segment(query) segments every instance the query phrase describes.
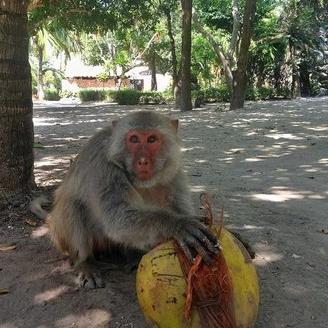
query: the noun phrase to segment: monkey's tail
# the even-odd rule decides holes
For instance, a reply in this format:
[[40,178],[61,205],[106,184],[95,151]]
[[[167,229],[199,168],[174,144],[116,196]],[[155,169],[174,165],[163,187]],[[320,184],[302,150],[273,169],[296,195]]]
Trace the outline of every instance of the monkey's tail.
[[34,214],[39,218],[45,220],[46,220],[47,217],[49,213],[41,206],[46,205],[48,205],[52,202],[44,195],[42,195],[38,197],[34,199],[33,199],[30,205],[30,211]]

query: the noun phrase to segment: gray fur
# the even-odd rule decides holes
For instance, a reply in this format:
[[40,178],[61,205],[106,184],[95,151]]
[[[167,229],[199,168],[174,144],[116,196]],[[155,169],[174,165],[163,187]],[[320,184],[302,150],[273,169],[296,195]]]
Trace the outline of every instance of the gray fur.
[[[173,237],[186,249],[186,253],[191,252],[205,253],[215,252],[216,239],[193,215],[190,191],[185,175],[181,166],[181,153],[179,143],[179,139],[175,133],[169,118],[155,112],[138,112],[129,115],[115,123],[114,127],[109,126],[98,133],[89,141],[75,160],[62,184],[56,191],[54,205],[49,217],[50,234],[52,239],[59,250],[68,254],[77,265],[85,264],[94,254],[94,241],[109,241],[144,250],[148,250],[160,242]],[[143,182],[138,180],[132,169],[132,160],[126,149],[125,136],[130,129],[157,129],[164,135],[164,146],[157,158],[155,174],[151,181]],[[96,278],[90,285],[97,285]]]

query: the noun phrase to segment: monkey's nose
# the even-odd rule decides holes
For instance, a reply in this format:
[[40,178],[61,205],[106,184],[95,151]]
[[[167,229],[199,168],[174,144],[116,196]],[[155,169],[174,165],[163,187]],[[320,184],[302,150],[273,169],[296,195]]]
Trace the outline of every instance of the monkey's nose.
[[149,163],[148,159],[147,159],[143,157],[139,159],[138,162],[138,166],[142,167],[146,167],[150,164]]

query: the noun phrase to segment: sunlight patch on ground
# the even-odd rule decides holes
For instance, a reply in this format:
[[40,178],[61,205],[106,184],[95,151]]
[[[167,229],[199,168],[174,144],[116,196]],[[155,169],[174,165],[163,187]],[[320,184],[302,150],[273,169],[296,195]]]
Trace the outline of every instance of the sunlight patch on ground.
[[183,147],[181,148],[182,152],[197,150],[202,150],[205,148],[203,147],[196,146],[194,147],[187,147],[189,148]]
[[251,199],[256,200],[274,202],[283,202],[291,200],[299,200],[307,198],[310,199],[324,199],[328,198],[325,195],[326,192],[322,193],[315,193],[310,191],[296,190],[292,190],[287,187],[282,186],[278,186],[276,187],[272,187],[271,189],[272,193],[255,193],[250,196]]
[[326,197],[322,195],[315,194],[313,195],[309,195],[308,198],[311,199],[318,199],[316,200],[322,199],[326,199]]
[[31,236],[32,239],[37,239],[42,237],[49,233],[49,227],[47,225],[43,225],[39,227],[32,231]]
[[283,192],[278,192],[275,194],[256,194],[252,195],[252,198],[256,200],[260,200],[274,202],[282,202],[293,199],[302,199],[305,197],[304,196],[299,194],[292,191],[281,191]]
[[257,162],[264,161],[264,158],[258,158],[255,157],[251,158],[246,158],[245,161],[248,162]]
[[300,137],[289,133],[269,133],[271,134],[266,134],[265,137],[271,138],[275,140],[283,139],[296,140],[304,140],[304,137]]
[[262,230],[266,227],[261,226],[249,225],[245,224],[241,226],[233,225],[234,224],[230,224],[226,226],[230,229],[243,230]]
[[104,327],[108,325],[111,318],[111,314],[106,311],[98,309],[89,310],[82,314],[71,314],[55,322],[54,327],[58,328],[75,327],[83,328],[98,327]]
[[253,136],[258,134],[258,132],[252,131],[245,134],[247,136]]
[[232,157],[228,157],[226,158],[220,158],[217,160],[221,161],[228,162],[228,163],[232,161],[233,160],[235,159]]
[[323,165],[328,166],[328,158],[323,158],[319,160],[318,163],[321,164],[325,164]]
[[241,154],[239,153],[245,152],[245,148],[233,148],[229,150],[224,152],[224,153],[228,155]]
[[194,185],[191,187],[191,191],[194,192],[204,192],[206,191],[206,187],[202,185]]
[[283,255],[272,251],[266,250],[262,250],[264,251],[256,251],[256,256],[254,260],[253,260],[255,265],[260,266],[265,266],[271,263],[273,263],[279,261],[283,258]]
[[311,127],[307,127],[308,130],[316,131],[319,132],[324,131],[328,131],[328,126],[324,125],[324,126]]
[[45,157],[44,159],[37,161],[35,161],[35,168],[38,168],[44,166],[57,166],[61,164],[69,162],[69,161],[71,157],[66,156],[66,159],[64,156],[60,158],[55,158],[51,156],[52,157]]
[[38,294],[34,297],[34,304],[40,304],[44,302],[50,301],[65,293],[69,288],[68,286],[63,285],[56,288],[48,290],[42,293]]

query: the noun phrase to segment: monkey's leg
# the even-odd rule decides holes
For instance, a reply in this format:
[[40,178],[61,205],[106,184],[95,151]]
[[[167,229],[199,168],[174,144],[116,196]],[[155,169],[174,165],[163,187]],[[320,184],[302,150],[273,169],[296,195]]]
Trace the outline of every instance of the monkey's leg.
[[105,285],[102,279],[99,271],[93,258],[90,257],[85,260],[75,265],[75,267],[78,272],[78,278],[77,282],[79,286],[80,287],[84,287],[92,289],[99,288],[103,288]]
[[97,288],[104,287],[104,285],[94,259],[93,240],[98,237],[88,223],[88,214],[86,209],[81,202],[75,201],[70,202],[70,207],[67,212],[67,217],[66,217],[68,224],[67,230],[69,231],[67,241],[69,245],[69,254],[71,262],[78,273],[78,285],[81,287],[92,288]]

